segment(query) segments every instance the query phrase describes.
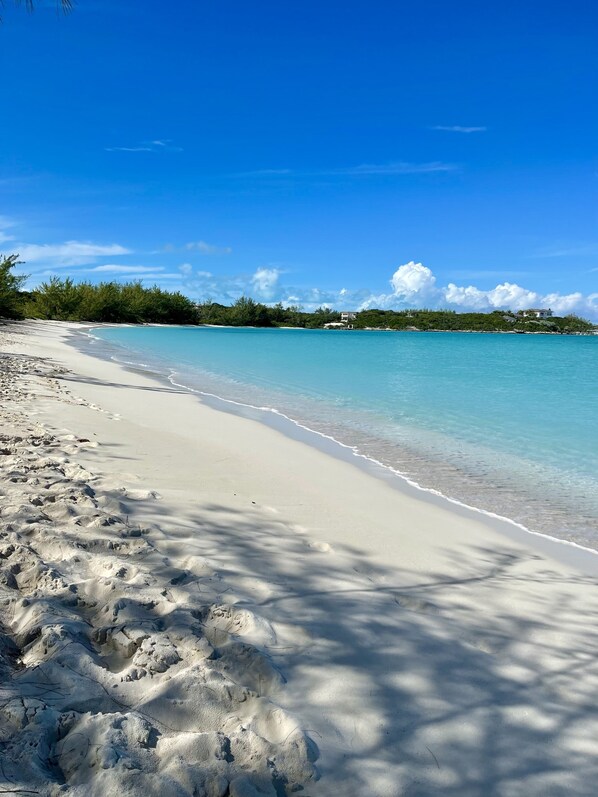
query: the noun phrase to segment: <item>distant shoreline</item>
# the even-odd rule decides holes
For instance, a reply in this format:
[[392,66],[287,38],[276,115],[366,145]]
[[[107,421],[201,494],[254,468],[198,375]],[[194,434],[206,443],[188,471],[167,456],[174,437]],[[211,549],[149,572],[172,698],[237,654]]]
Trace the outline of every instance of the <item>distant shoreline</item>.
[[83,321],[79,322],[73,322],[90,329],[100,327],[177,327],[222,329],[243,329],[286,330],[340,332],[382,332],[405,333],[446,333],[497,335],[537,335],[565,337],[589,337],[598,336],[598,330],[586,332],[529,331],[519,330],[479,330],[457,329],[401,329],[377,327],[367,327],[355,329],[343,328],[337,328],[327,329],[320,327],[313,328],[296,326],[273,326],[267,327],[251,325],[211,324],[163,324],[151,322],[142,323],[122,322],[100,322]]

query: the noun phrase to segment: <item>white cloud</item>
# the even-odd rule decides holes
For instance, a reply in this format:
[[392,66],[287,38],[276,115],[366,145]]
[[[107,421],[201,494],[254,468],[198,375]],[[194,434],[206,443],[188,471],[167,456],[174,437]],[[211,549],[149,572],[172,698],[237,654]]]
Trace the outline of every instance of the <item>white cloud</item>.
[[472,285],[457,285],[452,282],[445,286],[438,286],[436,278],[431,270],[421,264],[412,261],[397,268],[390,281],[392,292],[384,294],[370,294],[358,305],[360,309],[377,307],[381,309],[428,308],[446,308],[461,311],[490,311],[498,309],[517,310],[533,307],[549,307],[557,314],[577,313],[594,319],[598,318],[598,293],[585,296],[579,292],[568,294],[551,293],[545,294],[506,281],[497,285],[493,289],[484,290]]
[[130,275],[159,274],[164,271],[164,267],[131,266],[114,264],[107,264],[105,265],[97,266],[89,270],[90,272],[95,273],[99,272],[104,273],[121,274],[125,273]]
[[104,147],[105,151],[112,152],[126,152],[133,153],[146,152],[150,153],[163,152],[178,152],[183,151],[181,147],[173,145],[170,140],[164,140],[156,139],[149,141],[139,143],[141,144],[130,146],[122,146]]
[[119,151],[124,152],[135,152],[133,153],[142,152],[151,152],[155,151],[152,147],[148,146],[138,146],[134,147],[115,147],[105,148],[106,151],[111,152]]
[[453,164],[444,163],[435,161],[426,163],[395,162],[384,164],[366,164],[344,169],[340,169],[322,173],[330,176],[335,175],[360,176],[393,175],[402,175],[424,173],[441,172],[454,171],[457,167]]
[[435,130],[451,132],[465,133],[468,134],[478,132],[484,132],[488,129],[484,126],[477,126],[467,127],[456,125],[450,126],[438,125],[431,128]]
[[275,268],[263,268],[257,269],[252,278],[251,283],[254,291],[261,297],[265,299],[271,299],[275,293],[281,271]]
[[399,267],[392,277],[391,282],[395,295],[403,298],[408,299],[417,294],[421,296],[434,293],[436,279],[430,269],[421,264],[412,261]]
[[201,255],[227,255],[232,253],[232,247],[223,247],[210,244],[202,240],[199,241],[187,243],[185,248],[188,250],[198,251]]
[[417,163],[401,161],[378,164],[366,163],[355,166],[308,171],[297,171],[289,169],[266,169],[235,174],[230,177],[257,177],[276,178],[281,177],[310,178],[393,176],[455,171],[458,167],[454,164],[436,161]]
[[281,169],[261,169],[233,174],[229,176],[240,178],[246,177],[277,176],[287,176],[293,173],[291,169],[285,168]]
[[82,265],[92,263],[96,257],[101,257],[130,254],[131,250],[117,244],[103,245],[87,242],[73,240],[60,244],[14,244],[14,250],[19,252],[20,259],[26,263],[32,263],[41,262],[53,265],[55,267],[64,267]]
[[[178,266],[177,273],[164,272],[157,267],[120,266],[118,271],[110,264],[113,274],[123,278],[129,277],[173,284],[192,298],[201,301],[209,300],[229,305],[244,295],[269,304],[299,305],[309,311],[325,305],[341,310],[352,310],[372,308],[389,309],[427,308],[434,309],[453,309],[458,312],[526,309],[530,307],[550,307],[556,315],[574,313],[598,321],[598,293],[587,295],[577,292],[566,294],[540,292],[510,281],[500,282],[490,289],[482,289],[474,284],[451,282],[442,285],[431,269],[419,262],[411,261],[398,267],[389,279],[389,291],[377,293],[365,289],[313,287],[288,283],[279,267],[262,266],[252,273],[232,274],[218,274],[194,269],[193,265],[185,262]],[[109,273],[108,268],[101,266],[91,270],[97,274]]]
[[15,239],[13,235],[7,233],[6,230],[16,225],[12,219],[4,215],[0,215],[0,244],[5,242],[12,241]]
[[585,257],[598,255],[598,244],[593,243],[571,246],[550,247],[542,249],[530,256],[534,258],[549,258],[572,257]]

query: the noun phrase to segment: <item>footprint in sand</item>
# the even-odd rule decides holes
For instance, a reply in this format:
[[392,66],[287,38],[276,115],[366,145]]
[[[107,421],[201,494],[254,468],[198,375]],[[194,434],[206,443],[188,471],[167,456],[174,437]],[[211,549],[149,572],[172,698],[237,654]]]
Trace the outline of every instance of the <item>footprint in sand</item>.
[[332,546],[328,543],[320,541],[315,541],[308,543],[308,547],[316,551],[326,553],[332,552],[333,550]]
[[426,614],[438,614],[439,610],[437,606],[423,599],[416,596],[397,593],[394,598],[396,603],[401,607],[411,611]]

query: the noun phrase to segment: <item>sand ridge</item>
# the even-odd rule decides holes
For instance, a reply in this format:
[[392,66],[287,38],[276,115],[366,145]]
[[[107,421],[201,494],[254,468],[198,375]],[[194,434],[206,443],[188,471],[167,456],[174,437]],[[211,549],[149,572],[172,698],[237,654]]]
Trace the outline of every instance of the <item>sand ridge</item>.
[[284,683],[280,674],[264,652],[246,638],[254,625],[267,630],[268,621],[229,605],[210,602],[223,591],[222,580],[205,558],[189,555],[179,567],[159,550],[159,527],[132,525],[128,517],[129,504],[159,501],[155,491],[107,481],[77,463],[78,451],[98,444],[73,433],[55,433],[36,419],[35,402],[42,396],[65,402],[82,403],[56,379],[65,371],[42,359],[4,353],[0,361],[0,400],[3,414],[0,441],[0,664],[0,790],[4,793],[95,795],[193,795],[246,797],[286,795],[314,778],[312,743],[295,720],[270,698]]

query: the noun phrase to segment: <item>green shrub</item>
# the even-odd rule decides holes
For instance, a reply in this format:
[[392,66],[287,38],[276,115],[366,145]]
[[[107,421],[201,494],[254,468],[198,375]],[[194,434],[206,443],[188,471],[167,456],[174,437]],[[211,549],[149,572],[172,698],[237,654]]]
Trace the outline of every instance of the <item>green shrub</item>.
[[18,276],[13,273],[13,269],[18,263],[18,255],[14,254],[6,257],[0,255],[0,318],[5,318],[14,319],[22,317],[22,298],[20,293],[20,289],[25,281],[27,276]]

